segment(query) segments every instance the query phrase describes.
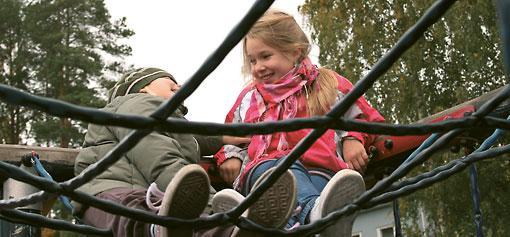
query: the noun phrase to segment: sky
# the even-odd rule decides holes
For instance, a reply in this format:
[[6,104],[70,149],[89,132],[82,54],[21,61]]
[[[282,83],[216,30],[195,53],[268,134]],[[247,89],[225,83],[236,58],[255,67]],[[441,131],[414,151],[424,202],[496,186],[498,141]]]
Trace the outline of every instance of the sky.
[[[134,31],[135,35],[125,42],[133,48],[132,55],[125,58],[126,62],[137,67],[158,67],[171,73],[181,85],[188,80],[221,43],[242,18],[253,4],[255,0],[218,0],[208,1],[188,0],[184,1],[152,0],[137,1],[131,0],[105,0],[106,5],[114,19],[126,16],[128,27]],[[240,45],[237,45],[214,71],[204,81],[201,85],[184,103],[190,109],[186,119],[193,121],[218,122],[222,123],[227,113],[235,101],[238,94],[248,79],[241,74],[242,56]],[[303,22],[303,18],[297,11],[298,6],[303,4],[305,0],[276,0],[272,6],[293,15],[299,24]],[[312,59],[313,61],[314,50],[312,50]]]

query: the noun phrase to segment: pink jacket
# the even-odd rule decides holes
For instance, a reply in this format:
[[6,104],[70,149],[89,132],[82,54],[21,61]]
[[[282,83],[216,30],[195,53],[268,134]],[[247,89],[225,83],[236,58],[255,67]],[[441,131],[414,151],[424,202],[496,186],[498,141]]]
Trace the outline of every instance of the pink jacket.
[[[348,167],[341,157],[342,145],[342,137],[349,136],[355,137],[363,143],[366,148],[374,141],[376,135],[357,132],[348,132],[330,129],[319,138],[299,159],[302,164],[308,168],[320,168],[337,172]],[[254,157],[261,144],[252,141],[247,148],[230,145],[226,145],[214,156],[219,167],[226,160],[230,158],[239,158],[242,162],[241,174],[236,181],[235,186],[239,186],[239,180],[243,180],[244,175],[257,164],[264,160],[281,158],[288,154],[304,137],[310,133],[311,129],[302,129],[297,131],[287,132],[287,140],[289,149],[285,150],[278,149],[277,145],[281,132],[273,134],[270,144],[264,154]],[[251,119],[247,120],[246,113],[253,93],[257,93],[254,85],[250,84],[242,90],[235,103],[227,115],[225,123],[253,123],[259,121],[264,121],[264,118]],[[365,99],[361,96],[355,103],[344,115],[345,118],[374,122],[382,122],[384,119],[377,110],[371,107]],[[352,84],[345,78],[336,74],[338,81],[338,94],[336,102],[340,102],[352,88]],[[304,118],[308,117],[306,107],[300,105],[295,118]],[[298,93],[298,103],[304,103],[306,106],[306,93]]]

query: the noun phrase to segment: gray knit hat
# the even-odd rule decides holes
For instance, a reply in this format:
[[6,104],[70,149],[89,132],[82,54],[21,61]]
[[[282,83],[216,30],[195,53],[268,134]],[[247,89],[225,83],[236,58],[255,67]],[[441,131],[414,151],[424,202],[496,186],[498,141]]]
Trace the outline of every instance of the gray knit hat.
[[108,91],[108,102],[110,102],[116,97],[120,96],[124,96],[131,93],[137,93],[143,88],[155,80],[162,77],[168,77],[176,83],[178,83],[173,76],[169,73],[161,69],[157,68],[140,68],[129,72],[123,75],[119,81],[115,85],[115,86]]

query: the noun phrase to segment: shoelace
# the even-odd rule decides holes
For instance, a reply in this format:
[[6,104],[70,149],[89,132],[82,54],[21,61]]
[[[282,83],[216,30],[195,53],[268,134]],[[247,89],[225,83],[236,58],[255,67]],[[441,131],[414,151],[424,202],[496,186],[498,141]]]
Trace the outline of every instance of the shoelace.
[[[293,212],[291,216],[291,218],[293,217],[297,217],[301,212],[302,211],[302,207],[298,205],[294,211]],[[291,230],[300,226],[300,225],[299,221],[295,221],[297,222],[292,226],[288,228],[287,227],[284,229],[288,230]]]
[[152,183],[149,187],[146,194],[146,203],[149,209],[159,211],[159,208],[160,210],[162,200],[160,198],[158,201],[154,202],[151,201],[151,196],[154,194],[156,196],[162,197],[165,194],[157,187],[156,183]]
[[289,231],[294,229],[300,226],[301,224],[298,222],[296,222],[292,227],[288,228],[285,229]]

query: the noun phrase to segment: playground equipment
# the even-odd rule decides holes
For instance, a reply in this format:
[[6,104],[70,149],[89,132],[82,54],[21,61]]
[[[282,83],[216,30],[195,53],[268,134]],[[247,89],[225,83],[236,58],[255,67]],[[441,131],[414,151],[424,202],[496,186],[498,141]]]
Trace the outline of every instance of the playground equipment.
[[[148,118],[107,114],[91,109],[28,94],[7,86],[0,84],[0,99],[12,105],[23,106],[45,112],[54,116],[68,117],[102,125],[115,125],[133,128],[151,127],[158,125],[168,128],[174,132],[178,131],[191,133],[240,135],[263,131],[267,132],[282,131],[301,122],[314,130],[288,155],[282,161],[267,179],[234,209],[222,214],[200,218],[201,222],[210,226],[222,224],[239,218],[238,226],[242,228],[254,228],[265,233],[284,234],[283,230],[268,229],[257,226],[240,217],[243,212],[257,200],[268,187],[268,183],[282,175],[313,143],[326,130],[321,121],[330,123],[332,118],[338,118],[345,113],[352,103],[369,89],[379,77],[393,65],[399,57],[417,41],[431,25],[438,21],[455,1],[449,0],[438,0],[424,14],[372,68],[355,86],[340,103],[336,105],[323,117],[306,121],[294,121],[287,123],[256,125],[251,126],[242,124],[230,125],[229,130],[222,125],[193,123],[178,127],[176,121],[166,121],[167,116],[189,96],[193,93],[205,78],[216,68],[231,49],[235,47],[253,23],[257,19],[269,8],[273,1],[259,0],[208,59],[169,101],[165,103]],[[409,139],[402,140],[395,136],[383,137],[374,144],[370,151],[374,160],[367,172],[367,181],[383,178],[351,203],[316,222],[295,228],[293,234],[306,236],[316,233],[322,228],[344,215],[390,201],[447,178],[477,161],[510,153],[510,145],[494,148],[484,152],[473,153],[409,180],[397,182],[413,168],[427,160],[434,152],[455,145],[463,144],[463,138],[469,137],[463,130],[476,130],[482,124],[488,128],[510,128],[508,121],[490,116],[510,97],[510,87],[506,86],[496,93],[481,106],[472,105],[465,108],[464,117],[454,120],[436,121],[431,117],[432,124],[422,123],[414,127],[373,124],[368,127],[378,134],[395,134],[402,135],[419,134],[411,144],[404,145]],[[0,161],[0,174],[27,182],[45,191],[21,199],[11,200],[3,200],[0,204],[0,218],[41,226],[50,226],[55,229],[70,230],[84,234],[109,235],[107,230],[59,221],[20,211],[10,208],[23,206],[51,198],[54,193],[68,195],[73,199],[107,211],[114,211],[139,221],[149,222],[169,227],[177,225],[190,228],[193,223],[180,220],[163,221],[162,217],[144,212],[136,212],[115,203],[107,203],[97,198],[75,192],[76,188],[85,183],[120,158],[122,154],[151,131],[141,129],[133,132],[117,146],[92,169],[87,170],[85,174],[58,183],[37,178],[15,166]],[[503,51],[507,76],[510,71],[510,2],[506,0],[498,0],[496,8],[501,26]],[[427,134],[442,134],[426,149],[411,155],[412,159],[396,158],[404,157],[423,142]],[[5,156],[0,155],[3,160],[13,159],[12,154],[17,147],[0,147],[0,151],[10,149]],[[477,236],[483,236],[481,229],[481,220],[477,222]],[[213,175],[214,169],[210,164],[206,168]],[[473,198],[476,204],[477,193],[474,186]],[[271,131],[266,130],[269,126],[273,126]],[[462,117],[460,112],[454,116]],[[352,121],[343,121],[352,125]],[[16,155],[14,163],[20,157]],[[40,157],[44,162],[44,154]],[[61,180],[55,175],[56,181]],[[477,217],[479,212],[475,211]]]
[[[34,147],[15,145],[0,145],[0,160],[17,166],[33,174],[37,174],[34,164],[30,161],[30,157],[36,155],[43,167],[55,181],[61,182],[73,178],[73,170],[74,160],[79,151],[75,149]],[[380,135],[370,147],[369,151],[371,158],[367,171],[363,176],[369,188],[385,176],[389,175],[398,167],[419,147],[431,136],[425,135],[392,136]],[[455,119],[461,119],[475,112],[485,103],[503,89],[499,88],[476,98],[418,121],[414,124],[428,124]],[[454,150],[464,147],[472,147],[477,143],[482,143],[481,139],[485,138],[493,129],[480,127],[467,130],[463,135],[451,141],[448,147]],[[18,198],[35,193],[39,190],[28,184],[10,178],[6,180],[1,178],[3,185],[3,199]],[[203,157],[200,164],[207,172],[211,180],[212,185],[218,190],[228,187],[219,176],[217,167],[214,160],[210,157]],[[7,231],[22,230],[26,232],[23,236],[40,236],[40,231],[36,228],[20,224],[10,224],[2,221],[2,233]],[[498,118],[504,118],[510,114],[510,98],[501,103],[489,116]],[[18,209],[31,213],[41,214],[43,208],[41,202]],[[398,215],[398,207],[394,201],[395,214]],[[45,213],[50,208],[45,206]]]

